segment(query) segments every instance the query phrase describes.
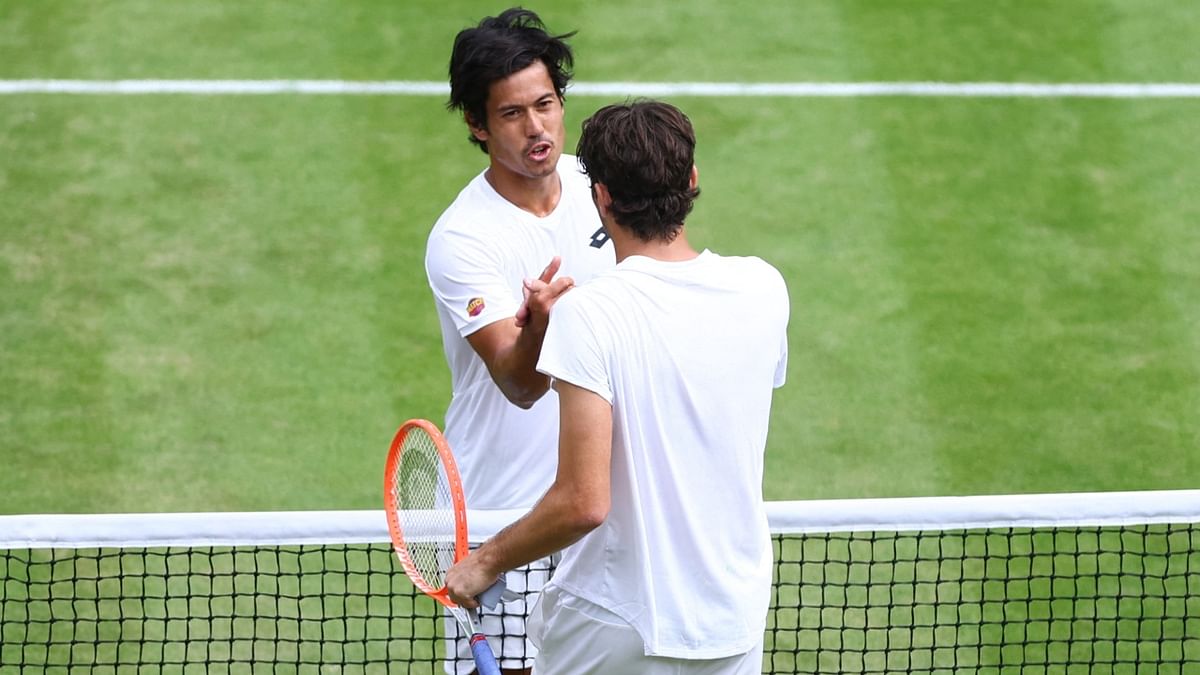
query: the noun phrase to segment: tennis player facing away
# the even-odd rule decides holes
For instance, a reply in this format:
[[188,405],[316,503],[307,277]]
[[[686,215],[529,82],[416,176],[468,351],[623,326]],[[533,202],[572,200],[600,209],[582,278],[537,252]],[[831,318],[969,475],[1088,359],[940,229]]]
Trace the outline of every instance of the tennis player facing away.
[[[574,58],[565,35],[549,35],[536,13],[511,8],[457,34],[449,64],[451,92],[448,107],[462,113],[472,141],[488,156],[488,165],[458,195],[441,216],[428,237],[425,264],[440,323],[444,349],[452,380],[452,398],[445,417],[445,434],[456,457],[470,509],[530,508],[555,478],[558,430],[558,397],[549,391],[549,378],[535,369],[551,305],[574,284],[614,265],[614,254],[575,156],[565,154],[564,95]],[[528,593],[483,613],[483,626],[504,673],[528,673],[535,650],[524,638],[526,612],[549,573],[550,561],[543,560],[507,577],[508,590]],[[470,648],[456,621],[446,620],[450,673],[460,675],[473,671]]]
[[551,316],[537,368],[553,378],[560,404],[559,462],[555,481],[533,509],[451,569],[446,579],[452,599],[468,605],[504,571],[565,547],[560,566],[543,592],[530,620],[530,636],[540,647],[534,674],[760,674],[771,581],[772,551],[761,487],[772,390],[784,383],[789,295],[779,272],[755,257],[724,257],[689,245],[684,221],[699,193],[694,158],[695,135],[688,117],[664,102],[640,101],[602,108],[585,122],[578,147],[599,211],[616,249],[617,265],[559,299]]

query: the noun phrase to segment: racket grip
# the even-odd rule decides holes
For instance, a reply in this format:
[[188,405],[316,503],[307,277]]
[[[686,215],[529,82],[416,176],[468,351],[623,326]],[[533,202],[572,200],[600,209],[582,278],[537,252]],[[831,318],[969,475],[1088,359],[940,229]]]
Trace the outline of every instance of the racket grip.
[[500,675],[500,671],[494,654],[485,636],[481,633],[476,633],[470,637],[470,644],[474,659],[478,675]]
[[494,609],[497,605],[503,599],[506,588],[505,576],[501,575],[495,583],[477,597],[482,607],[489,610]]

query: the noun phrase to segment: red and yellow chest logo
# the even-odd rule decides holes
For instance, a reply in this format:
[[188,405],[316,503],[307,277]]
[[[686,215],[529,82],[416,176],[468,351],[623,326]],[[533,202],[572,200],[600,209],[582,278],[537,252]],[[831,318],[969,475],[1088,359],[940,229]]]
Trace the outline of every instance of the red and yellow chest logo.
[[467,304],[466,309],[468,316],[473,317],[477,316],[482,312],[485,307],[485,303],[483,297],[477,297],[471,299]]

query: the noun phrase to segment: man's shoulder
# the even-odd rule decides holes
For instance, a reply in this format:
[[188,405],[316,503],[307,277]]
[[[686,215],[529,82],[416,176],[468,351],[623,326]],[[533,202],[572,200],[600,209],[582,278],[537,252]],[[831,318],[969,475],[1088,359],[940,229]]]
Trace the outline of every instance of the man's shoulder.
[[583,168],[579,161],[578,157],[572,154],[566,153],[562,153],[559,158],[557,164],[557,169],[560,173],[565,172],[579,175],[583,175]]
[[480,183],[486,183],[482,171],[464,186],[449,205],[441,213],[434,226],[434,231],[454,228],[472,220],[476,214],[486,212],[490,209],[491,205],[486,191],[482,189]]
[[757,256],[736,256],[719,258],[726,267],[722,274],[731,284],[740,289],[745,296],[752,299],[747,302],[747,306],[753,306],[765,309],[773,308],[778,311],[766,313],[787,318],[790,293],[784,276],[773,264]]
[[632,287],[636,286],[636,281],[615,267],[600,271],[584,282],[579,284],[558,299],[555,305],[555,312],[564,302],[571,311],[584,313],[601,312],[612,310],[620,312],[625,303],[622,299],[627,297]]
[[783,277],[780,271],[773,265],[760,257],[751,255],[743,256],[724,256],[711,254],[714,262],[723,267],[730,273],[745,276],[749,276],[757,279],[783,282]]
[[469,266],[479,264],[480,260],[494,252],[498,244],[493,237],[494,229],[479,226],[489,215],[488,209],[468,194],[472,188],[469,184],[454,202],[439,217],[426,238],[425,261],[427,271],[457,269],[464,265]]
[[557,166],[557,171],[565,187],[570,190],[581,190],[586,192],[590,198],[590,182],[576,156],[564,153],[560,157]]
[[505,212],[495,200],[492,192],[486,188],[486,181],[481,173],[466,186],[455,199],[441,214],[429,232],[426,244],[427,250],[443,249],[492,249],[505,237]]

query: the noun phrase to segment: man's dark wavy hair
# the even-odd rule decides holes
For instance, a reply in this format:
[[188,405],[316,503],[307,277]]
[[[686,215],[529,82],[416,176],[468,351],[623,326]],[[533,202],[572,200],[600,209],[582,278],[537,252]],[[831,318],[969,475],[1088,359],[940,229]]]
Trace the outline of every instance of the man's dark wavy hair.
[[653,100],[635,100],[602,108],[584,121],[577,149],[578,158],[593,185],[600,183],[605,185],[612,199],[611,210],[616,222],[644,241],[673,240],[678,234],[700,191],[690,186],[691,170],[694,164],[695,134],[689,118],[673,105]]
[[[541,19],[534,12],[515,6],[494,17],[486,17],[475,27],[464,29],[456,36],[449,65],[450,93],[447,109],[462,111],[472,126],[486,129],[487,121],[486,107],[490,85],[526,68],[539,59],[544,63],[560,100],[564,98],[565,90],[572,76],[573,52],[566,42],[575,32],[555,36],[548,33]],[[486,144],[472,135],[468,138],[487,154]]]

